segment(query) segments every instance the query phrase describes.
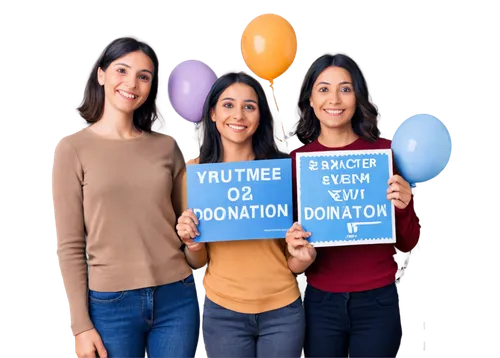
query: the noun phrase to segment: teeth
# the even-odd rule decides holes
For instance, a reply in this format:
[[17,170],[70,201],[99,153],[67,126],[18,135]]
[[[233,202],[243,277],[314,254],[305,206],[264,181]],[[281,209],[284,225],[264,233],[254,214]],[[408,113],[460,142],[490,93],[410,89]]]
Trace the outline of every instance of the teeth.
[[325,110],[327,113],[332,114],[340,114],[345,110]]
[[242,130],[246,128],[244,126],[240,126],[234,125],[229,124],[228,126],[233,129],[238,130]]
[[119,93],[123,96],[127,98],[133,99],[137,97],[138,96],[136,96],[132,94],[127,93],[123,91],[119,90]]

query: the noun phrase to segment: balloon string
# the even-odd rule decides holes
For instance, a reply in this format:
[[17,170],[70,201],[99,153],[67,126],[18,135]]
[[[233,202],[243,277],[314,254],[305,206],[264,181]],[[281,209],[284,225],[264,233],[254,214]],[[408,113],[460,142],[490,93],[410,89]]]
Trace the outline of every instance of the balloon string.
[[276,114],[280,113],[280,101],[277,94],[275,89],[273,89],[273,103],[274,109],[276,112]]
[[280,101],[278,97],[278,93],[276,90],[276,82],[272,81],[274,82],[267,82],[266,85],[271,91],[271,92],[273,99],[273,106],[276,113],[277,115],[280,111]]
[[282,122],[280,117],[279,119],[280,107],[280,102],[278,94],[276,83],[277,82],[269,82],[265,84],[267,85],[266,86],[271,89],[272,99],[274,109],[276,112],[277,118],[280,122],[280,137],[278,138],[281,143],[286,143],[284,144],[288,145],[289,140],[286,134],[285,126],[283,124],[283,120]]

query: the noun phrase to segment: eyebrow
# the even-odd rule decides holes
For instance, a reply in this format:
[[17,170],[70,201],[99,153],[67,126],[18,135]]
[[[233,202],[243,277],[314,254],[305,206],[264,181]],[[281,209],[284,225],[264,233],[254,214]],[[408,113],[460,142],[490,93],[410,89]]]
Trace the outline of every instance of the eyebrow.
[[[343,81],[339,83],[341,85],[348,84],[352,85],[352,83],[347,81]],[[325,81],[318,83],[318,85],[322,84],[326,85],[330,85],[330,83],[328,82],[323,82]]]
[[[113,66],[117,66],[120,65],[131,69],[131,66],[128,65],[124,63],[118,63]],[[153,75],[152,71],[145,69],[143,69],[138,72],[146,72],[152,75],[153,77]]]
[[[235,101],[236,100],[230,97],[225,97],[227,98],[224,98],[220,101],[229,100]],[[257,102],[256,101],[251,99],[246,99],[248,100],[244,100],[244,102],[251,102],[257,104]]]

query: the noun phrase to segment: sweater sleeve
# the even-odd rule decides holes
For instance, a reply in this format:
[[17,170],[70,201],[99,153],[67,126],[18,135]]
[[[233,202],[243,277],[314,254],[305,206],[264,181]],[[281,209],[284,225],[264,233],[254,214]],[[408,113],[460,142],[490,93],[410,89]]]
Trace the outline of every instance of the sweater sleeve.
[[174,168],[173,169],[173,177],[176,178],[179,173],[184,169],[185,169],[186,164],[185,163],[184,157],[176,141],[174,139],[173,154],[173,164]]
[[83,180],[83,169],[76,152],[68,138],[63,138],[56,147],[53,168],[52,186],[57,237],[57,252],[60,267],[70,307],[71,327],[74,335],[92,329],[93,325],[90,319],[88,311],[88,269],[86,259],[86,252],[82,186]]
[[[409,252],[417,245],[420,234],[420,228],[419,219],[415,213],[413,195],[412,195],[409,203],[405,209],[399,209],[395,207],[396,242],[395,247],[402,252]],[[393,168],[394,174],[402,176],[395,163],[394,156],[392,153]]]
[[[413,194],[407,208],[403,209],[394,208],[396,220],[396,250],[405,255],[414,250],[417,249],[422,236],[422,224],[415,205],[415,198]],[[379,140],[380,149],[391,149],[391,142],[390,138],[383,138]],[[392,159],[392,164],[394,175],[401,175],[401,174],[396,165],[393,154]]]
[[397,249],[403,252],[408,252],[412,250],[417,244],[419,239],[420,233],[420,227],[419,220],[415,212],[413,202],[413,194],[409,203],[405,209],[401,209],[395,208],[396,241],[395,245]]
[[173,184],[171,198],[174,210],[177,218],[181,216],[183,212],[187,209],[186,182],[186,166],[183,155],[176,141],[174,139],[173,158],[173,170],[172,174],[173,178]]

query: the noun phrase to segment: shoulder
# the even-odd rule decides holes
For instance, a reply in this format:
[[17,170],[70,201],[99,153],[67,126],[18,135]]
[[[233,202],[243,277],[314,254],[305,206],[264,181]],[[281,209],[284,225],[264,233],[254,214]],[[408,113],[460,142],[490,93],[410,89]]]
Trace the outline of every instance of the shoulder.
[[167,145],[177,145],[176,141],[172,136],[165,134],[153,131],[147,134],[151,139],[158,142],[163,143]]
[[193,164],[199,164],[199,157],[194,159],[189,160],[186,164],[188,165]]
[[290,152],[290,157],[295,160],[297,152],[298,153],[309,152],[317,150],[316,148],[315,150],[316,145],[316,141],[313,141],[313,142],[303,145],[300,147]]
[[178,143],[172,136],[165,134],[157,132],[151,131],[153,132],[145,133],[146,137],[145,140],[149,141],[149,145],[156,151],[161,151],[164,153],[169,153],[175,156],[179,156],[182,152]]
[[353,149],[363,150],[382,149],[391,149],[391,141],[387,139],[383,138],[379,138],[375,141],[371,141],[361,138],[359,140],[354,143]]
[[87,128],[83,129],[79,131],[64,137],[59,141],[56,147],[56,152],[67,151],[71,151],[76,152],[76,150],[87,142]]
[[392,141],[388,139],[382,138],[378,138],[376,142],[378,145],[380,149],[390,149]]

